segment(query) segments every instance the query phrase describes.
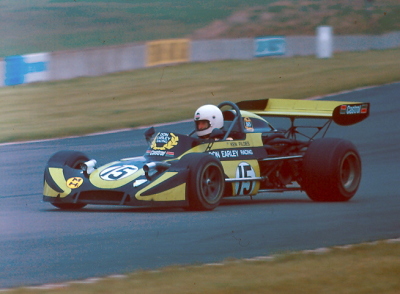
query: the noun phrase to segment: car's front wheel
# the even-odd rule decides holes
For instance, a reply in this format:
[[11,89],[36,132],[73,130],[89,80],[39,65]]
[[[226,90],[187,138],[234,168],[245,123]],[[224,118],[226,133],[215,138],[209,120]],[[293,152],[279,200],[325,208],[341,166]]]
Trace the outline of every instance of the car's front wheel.
[[[81,169],[81,164],[89,160],[89,159],[84,153],[76,151],[59,151],[50,158],[48,162],[48,166],[55,166],[62,167],[67,166],[74,169]],[[78,203],[50,203],[54,206],[60,209],[65,210],[75,210],[80,209],[86,206],[86,204]]]
[[223,168],[219,160],[212,155],[199,153],[200,154],[189,154],[184,157],[184,160],[188,162],[189,174],[187,190],[187,195],[189,202],[189,210],[213,210],[219,205],[223,195],[225,184],[225,180]]

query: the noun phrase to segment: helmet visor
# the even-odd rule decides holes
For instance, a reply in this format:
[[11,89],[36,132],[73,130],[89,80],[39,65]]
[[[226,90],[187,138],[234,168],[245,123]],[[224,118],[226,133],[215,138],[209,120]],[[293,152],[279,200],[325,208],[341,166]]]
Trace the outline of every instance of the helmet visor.
[[211,126],[209,121],[207,120],[197,120],[196,122],[195,120],[196,130],[198,131],[202,131],[207,129]]

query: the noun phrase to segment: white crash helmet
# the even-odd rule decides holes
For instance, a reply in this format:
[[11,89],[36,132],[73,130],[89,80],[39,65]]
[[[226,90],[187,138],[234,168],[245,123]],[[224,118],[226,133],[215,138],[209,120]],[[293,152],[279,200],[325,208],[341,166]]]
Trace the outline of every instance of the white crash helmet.
[[[196,133],[198,137],[202,137],[211,134],[212,130],[216,128],[221,129],[224,123],[222,111],[215,105],[203,105],[195,111],[194,120],[196,129]],[[200,128],[198,123],[201,121],[206,121],[206,127]]]

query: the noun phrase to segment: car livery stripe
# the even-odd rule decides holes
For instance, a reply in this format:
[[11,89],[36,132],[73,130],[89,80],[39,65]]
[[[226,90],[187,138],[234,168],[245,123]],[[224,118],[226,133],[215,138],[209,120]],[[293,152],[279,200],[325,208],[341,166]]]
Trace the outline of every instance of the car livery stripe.
[[189,169],[185,169],[178,172],[173,176],[167,179],[165,179],[160,183],[155,186],[153,186],[149,189],[141,193],[141,196],[149,196],[154,194],[158,194],[166,191],[180,185],[184,183],[186,183],[189,172]]
[[64,190],[63,191],[62,193],[59,193],[59,197],[62,198],[63,198],[70,194],[71,193],[71,189],[67,186],[66,181],[64,174],[63,169],[59,168],[51,168],[50,166],[49,171],[51,177],[60,189]]
[[166,172],[153,182],[143,189],[136,193],[135,197],[137,200],[148,201],[180,201],[185,200],[186,196],[186,183],[183,183],[177,186],[173,186],[169,189],[165,189],[156,194],[146,195],[148,191],[162,183],[166,182],[178,174],[178,172]]
[[46,183],[50,188],[56,192],[61,193],[65,192],[57,185],[57,184],[50,173],[50,171],[49,167],[46,167],[45,169],[44,178]]
[[46,180],[44,182],[43,195],[45,196],[52,197],[56,197],[61,193],[55,190],[48,184]]

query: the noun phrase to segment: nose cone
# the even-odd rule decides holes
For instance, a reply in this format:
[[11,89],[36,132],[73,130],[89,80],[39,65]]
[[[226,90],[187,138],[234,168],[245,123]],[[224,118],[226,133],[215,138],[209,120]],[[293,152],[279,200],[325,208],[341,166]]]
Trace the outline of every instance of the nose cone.
[[108,165],[101,167],[91,174],[90,179],[91,183],[98,188],[111,189],[117,188],[127,184],[128,183],[135,180],[135,179],[144,174],[142,167],[137,165],[133,163],[115,162]]

